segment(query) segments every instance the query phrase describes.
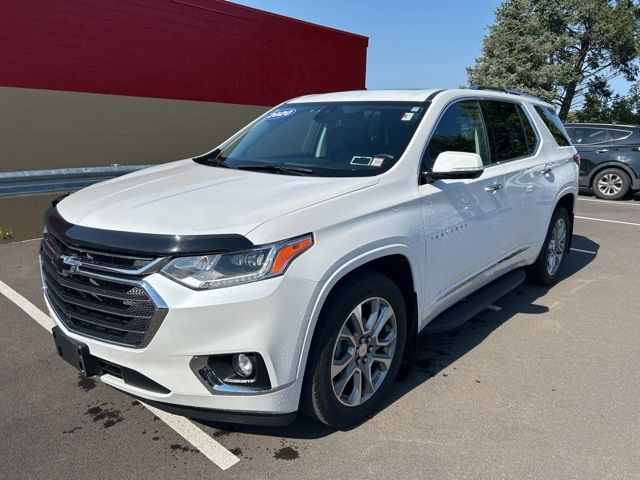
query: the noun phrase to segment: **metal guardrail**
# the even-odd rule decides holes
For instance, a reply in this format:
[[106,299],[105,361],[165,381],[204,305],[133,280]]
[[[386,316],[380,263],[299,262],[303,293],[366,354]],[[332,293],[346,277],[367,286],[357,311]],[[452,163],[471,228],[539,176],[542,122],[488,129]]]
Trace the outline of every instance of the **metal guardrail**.
[[0,172],[0,196],[19,195],[75,190],[83,188],[92,184],[146,168],[153,165],[121,165],[115,164],[110,166],[100,167],[72,168],[37,170],[10,172]]

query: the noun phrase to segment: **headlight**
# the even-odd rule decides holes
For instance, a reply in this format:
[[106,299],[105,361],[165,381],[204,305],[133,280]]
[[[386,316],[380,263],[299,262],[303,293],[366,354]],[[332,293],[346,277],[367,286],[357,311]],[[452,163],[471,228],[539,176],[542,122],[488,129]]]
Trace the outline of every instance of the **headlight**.
[[189,287],[197,289],[213,289],[247,283],[283,274],[291,261],[313,245],[313,236],[309,235],[241,252],[183,257],[173,259],[160,271],[172,279]]

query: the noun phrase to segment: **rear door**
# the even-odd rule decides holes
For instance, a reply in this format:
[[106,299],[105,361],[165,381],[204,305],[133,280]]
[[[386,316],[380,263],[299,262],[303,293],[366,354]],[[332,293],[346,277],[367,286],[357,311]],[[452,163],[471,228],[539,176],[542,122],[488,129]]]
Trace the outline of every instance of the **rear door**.
[[615,147],[614,152],[615,160],[623,163],[630,169],[633,176],[632,181],[632,188],[637,189],[640,182],[640,130],[629,128],[620,127],[616,128],[609,128],[609,133],[613,141]]
[[581,158],[580,170],[581,186],[589,186],[589,182],[590,174],[597,165],[610,161],[615,157],[615,145],[608,129],[604,127],[576,126],[572,128],[571,140]]
[[493,194],[495,200],[499,200],[501,208],[494,240],[498,249],[499,259],[509,264],[507,259],[528,247],[539,230],[539,219],[544,213],[544,204],[541,199],[545,193],[538,183],[543,161],[536,157],[539,141],[538,136],[531,123],[524,107],[518,103],[500,100],[481,100],[481,104],[484,119],[487,126],[491,148],[491,165],[484,174],[491,174],[499,180],[500,190]]

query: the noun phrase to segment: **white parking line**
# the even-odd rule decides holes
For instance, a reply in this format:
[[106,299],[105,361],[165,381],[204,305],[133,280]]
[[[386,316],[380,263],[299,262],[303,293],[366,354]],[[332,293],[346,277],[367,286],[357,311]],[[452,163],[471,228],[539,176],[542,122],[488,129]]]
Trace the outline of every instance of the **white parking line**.
[[640,223],[625,222],[623,221],[611,220],[595,218],[578,216],[575,216],[575,218],[580,219],[595,221],[605,222],[609,223],[622,224],[636,226],[640,226]]
[[222,469],[225,470],[237,463],[240,459],[217,442],[186,418],[163,411],[141,402],[143,405],[189,442],[203,454]]
[[[239,461],[237,457],[185,417],[177,416],[157,409],[141,402],[149,410],[210,460],[224,471]],[[55,323],[51,318],[8,285],[0,280],[0,293],[14,303],[50,333]]]
[[628,206],[633,206],[640,207],[640,203],[621,202],[617,201],[605,200],[590,199],[578,197],[578,200],[582,201],[598,203],[603,203],[611,205]]
[[32,318],[51,333],[52,328],[55,326],[55,322],[47,315],[21,295],[5,283],[0,280],[0,292],[6,297],[14,303]]
[[23,240],[12,242],[13,243],[23,243],[35,241],[39,241],[42,240],[42,237],[37,237],[39,238],[35,238]]
[[595,255],[598,253],[594,251],[585,250],[571,247],[573,248],[569,249],[572,251],[578,252]]

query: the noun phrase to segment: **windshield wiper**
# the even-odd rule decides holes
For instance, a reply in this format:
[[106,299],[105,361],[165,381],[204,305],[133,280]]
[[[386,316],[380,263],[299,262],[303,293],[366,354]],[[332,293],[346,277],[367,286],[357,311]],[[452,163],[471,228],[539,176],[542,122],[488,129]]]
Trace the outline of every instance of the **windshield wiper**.
[[281,174],[298,175],[313,175],[314,171],[310,168],[291,166],[276,164],[262,163],[264,164],[256,163],[249,164],[239,165],[235,168],[242,170],[252,170],[272,172]]
[[235,168],[224,162],[225,158],[221,156],[220,157],[221,151],[220,149],[216,149],[200,156],[193,157],[193,161],[200,164],[210,166],[226,168]]

